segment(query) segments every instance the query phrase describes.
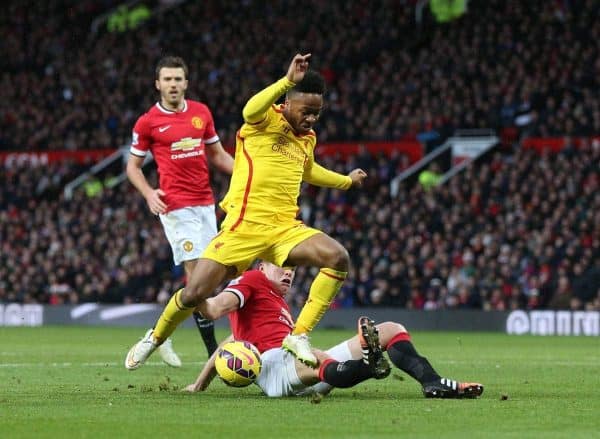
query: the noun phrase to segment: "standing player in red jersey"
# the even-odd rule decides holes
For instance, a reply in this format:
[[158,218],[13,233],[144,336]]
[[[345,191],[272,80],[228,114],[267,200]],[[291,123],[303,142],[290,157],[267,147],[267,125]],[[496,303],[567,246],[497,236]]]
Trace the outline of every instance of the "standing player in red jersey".
[[[386,350],[392,363],[419,382],[426,397],[437,398],[476,398],[482,394],[483,386],[478,383],[463,383],[441,377],[433,368],[427,359],[418,354],[405,327],[399,323],[387,322],[376,325],[367,317],[358,318],[358,335],[324,352],[312,349],[319,362],[319,368],[308,367],[281,347],[282,341],[294,328],[294,322],[285,299],[294,277],[294,271],[261,261],[257,270],[248,271],[233,281],[218,295],[203,302],[199,307],[204,316],[216,319],[228,313],[233,334],[222,343],[232,340],[243,340],[254,344],[261,353],[262,367],[256,383],[267,396],[278,397],[316,393],[326,394],[334,387],[345,388],[353,386],[369,378],[382,379],[390,374],[390,366],[382,352]],[[216,375],[215,362],[216,352],[203,368],[194,384],[187,386],[186,390],[193,392],[205,390]]]
[[[224,149],[216,132],[211,111],[205,104],[184,98],[188,83],[188,67],[181,57],[166,56],[160,60],[155,71],[155,86],[160,94],[160,100],[136,121],[133,131],[133,136],[127,168],[128,178],[144,197],[151,212],[159,216],[173,252],[174,264],[184,263],[185,275],[189,278],[202,252],[217,232],[213,192],[210,185],[208,163],[225,173],[232,174],[233,159]],[[209,354],[213,353],[217,345],[212,321],[205,320],[198,314],[193,314]],[[159,179],[159,188],[152,188],[141,170],[148,150],[152,153],[158,167]],[[168,365],[179,367],[181,362],[168,339],[158,351]]]

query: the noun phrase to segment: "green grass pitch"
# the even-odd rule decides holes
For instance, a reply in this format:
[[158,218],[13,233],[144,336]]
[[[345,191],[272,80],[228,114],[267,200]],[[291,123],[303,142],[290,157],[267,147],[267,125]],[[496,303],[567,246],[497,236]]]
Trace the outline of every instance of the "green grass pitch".
[[[234,390],[215,380],[207,392],[187,395],[179,390],[194,380],[207,355],[195,330],[181,329],[174,334],[174,345],[185,365],[178,370],[162,365],[157,354],[141,369],[131,372],[124,369],[123,360],[128,349],[145,331],[140,328],[43,327],[39,328],[0,328],[0,437],[165,438],[191,437],[200,438],[418,438],[499,437],[522,438],[590,438],[600,434],[600,377],[600,339],[596,337],[547,337],[509,336],[504,334],[423,332],[413,333],[413,340],[417,348],[444,377],[483,382],[486,391],[479,400],[432,400],[423,398],[418,384],[396,368],[386,380],[366,382],[352,389],[336,391],[318,403],[310,398],[269,399],[261,395],[257,386]],[[326,348],[350,336],[348,331],[316,330],[311,338],[314,346]]]

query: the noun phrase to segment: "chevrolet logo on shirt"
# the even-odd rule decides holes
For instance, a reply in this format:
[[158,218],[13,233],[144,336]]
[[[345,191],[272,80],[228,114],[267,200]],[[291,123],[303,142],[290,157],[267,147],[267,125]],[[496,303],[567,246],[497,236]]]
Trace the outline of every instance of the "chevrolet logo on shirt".
[[196,138],[187,137],[171,144],[171,151],[185,151],[192,150],[201,145],[202,139]]

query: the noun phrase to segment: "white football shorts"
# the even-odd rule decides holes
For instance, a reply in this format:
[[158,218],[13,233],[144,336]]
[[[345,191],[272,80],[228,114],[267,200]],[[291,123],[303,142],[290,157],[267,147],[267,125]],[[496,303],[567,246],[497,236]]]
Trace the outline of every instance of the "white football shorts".
[[[281,348],[274,348],[261,353],[262,366],[261,371],[256,381],[256,383],[266,395],[270,397],[301,396],[316,393],[327,394],[333,388],[325,383],[321,382],[311,386],[307,386],[301,382],[296,372],[294,356]],[[353,359],[346,340],[325,352],[338,361],[344,361]]]
[[215,211],[215,207],[213,203],[212,205],[203,206],[187,207],[171,211],[166,214],[159,215],[167,239],[172,249],[174,264],[177,265],[185,261],[197,259],[201,256],[207,246],[217,233],[217,229]]

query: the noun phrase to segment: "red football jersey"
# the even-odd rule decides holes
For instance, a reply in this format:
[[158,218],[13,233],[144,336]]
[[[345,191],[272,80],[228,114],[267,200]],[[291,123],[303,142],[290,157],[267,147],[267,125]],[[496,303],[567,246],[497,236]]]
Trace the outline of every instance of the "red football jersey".
[[214,203],[214,196],[210,186],[208,165],[205,153],[205,146],[218,142],[219,138],[216,132],[212,115],[208,107],[200,102],[185,99],[183,110],[178,112],[167,110],[157,102],[150,110],[139,118],[134,126],[132,143],[130,153],[144,158],[148,150],[151,152],[157,164],[159,175],[159,186],[166,194],[163,198],[169,211],[185,207],[209,205]]
[[248,341],[257,347],[261,353],[269,349],[280,347],[284,338],[292,331],[294,324],[289,307],[283,297],[272,290],[272,285],[266,276],[259,270],[246,271],[241,277],[232,281],[225,290],[236,294],[240,302],[240,308],[229,314],[230,325],[235,339]]

